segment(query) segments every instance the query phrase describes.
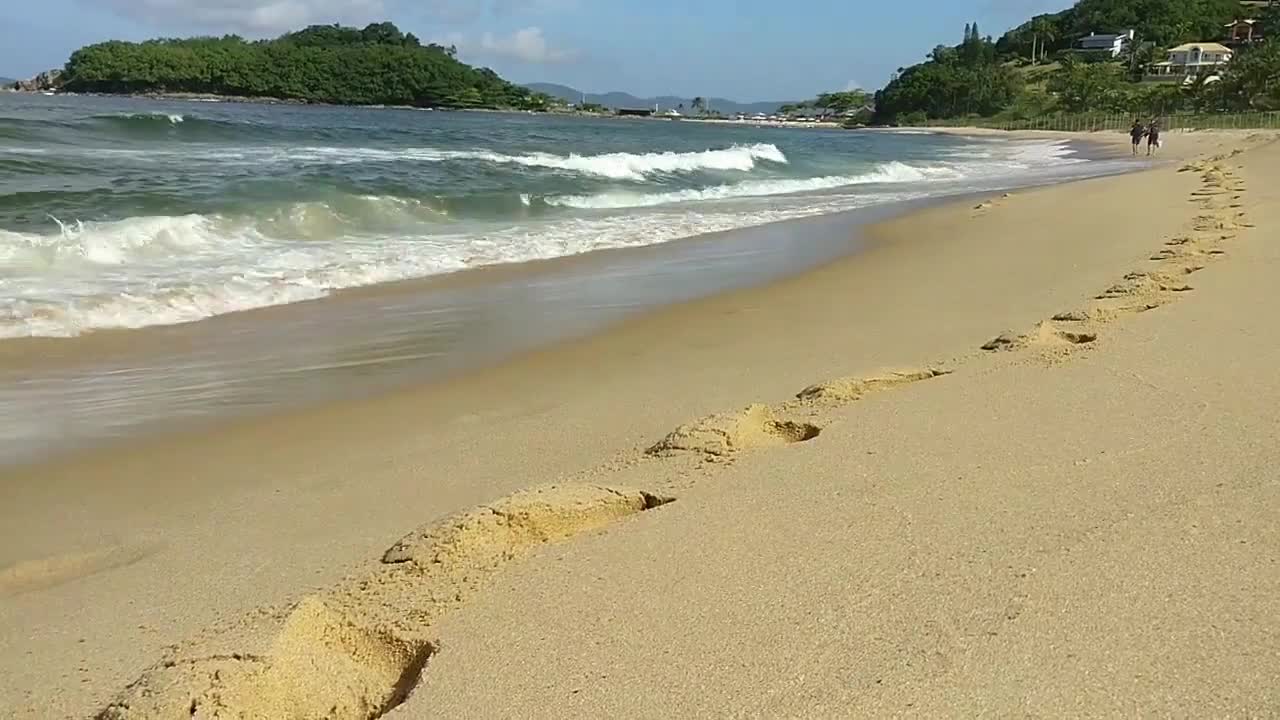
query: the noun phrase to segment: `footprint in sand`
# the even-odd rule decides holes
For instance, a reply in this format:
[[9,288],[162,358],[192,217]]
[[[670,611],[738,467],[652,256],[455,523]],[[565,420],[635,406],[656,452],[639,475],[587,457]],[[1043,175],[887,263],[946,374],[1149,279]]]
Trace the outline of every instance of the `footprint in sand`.
[[1160,262],[1177,261],[1198,258],[1214,258],[1221,257],[1226,254],[1224,250],[1214,247],[1203,247],[1198,244],[1191,244],[1172,248],[1166,248],[1150,256],[1150,260]]
[[754,404],[739,412],[711,415],[678,427],[657,443],[646,450],[647,455],[661,457],[692,453],[713,457],[726,457],[748,449],[791,444],[815,439],[821,432],[821,428],[814,424],[776,418],[773,408],[760,404]]
[[223,632],[210,635],[217,647],[237,649],[213,655],[167,658],[143,674],[97,715],[97,720],[134,720],[164,718],[312,718],[330,720],[373,720],[391,712],[410,696],[436,647],[425,635],[438,617],[466,601],[506,564],[526,556],[544,544],[601,528],[621,519],[669,503],[672,499],[634,490],[588,485],[553,485],[519,492],[495,503],[452,515],[412,532],[385,553],[379,568],[325,593],[305,598],[283,617],[252,615],[234,636]]
[[1136,295],[1152,295],[1162,293],[1177,293],[1191,291],[1192,287],[1178,281],[1166,273],[1160,272],[1132,272],[1126,275],[1123,282],[1115,284],[1095,297],[1099,300],[1121,298]]
[[[1028,348],[1060,348],[1087,345],[1097,341],[1097,333],[1062,329],[1047,321],[1041,321],[1030,333],[1022,334],[1007,332],[995,337],[980,347],[987,351],[1007,351]],[[1067,312],[1059,315],[1066,316]]]
[[952,370],[937,368],[926,368],[913,370],[895,371],[869,377],[844,377],[808,386],[796,395],[796,399],[803,402],[845,403],[855,401],[870,393],[943,376],[950,374]]

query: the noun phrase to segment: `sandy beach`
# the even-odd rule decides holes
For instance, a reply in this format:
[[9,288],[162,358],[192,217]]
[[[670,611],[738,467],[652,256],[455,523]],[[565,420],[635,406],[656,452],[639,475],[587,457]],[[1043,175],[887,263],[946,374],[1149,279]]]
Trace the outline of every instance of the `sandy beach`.
[[988,196],[921,210],[870,228],[866,252],[781,281],[663,308],[602,332],[432,386],[114,447],[4,472],[0,534],[0,706],[20,718],[280,718],[1109,715],[1273,716],[1280,713],[1277,536],[1277,333],[1268,308],[1280,300],[1273,278],[1280,256],[1266,232],[1280,217],[1276,186],[1280,148],[1261,133],[1181,133],[1170,136],[1168,161],[1141,173]]

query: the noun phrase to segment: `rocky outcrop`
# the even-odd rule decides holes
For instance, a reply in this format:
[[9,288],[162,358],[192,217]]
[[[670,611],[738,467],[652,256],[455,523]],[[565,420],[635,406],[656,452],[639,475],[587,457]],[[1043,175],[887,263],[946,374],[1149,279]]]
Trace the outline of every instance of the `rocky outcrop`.
[[35,92],[55,90],[61,88],[63,71],[60,69],[53,69],[41,73],[28,80],[19,80],[13,88],[20,91]]

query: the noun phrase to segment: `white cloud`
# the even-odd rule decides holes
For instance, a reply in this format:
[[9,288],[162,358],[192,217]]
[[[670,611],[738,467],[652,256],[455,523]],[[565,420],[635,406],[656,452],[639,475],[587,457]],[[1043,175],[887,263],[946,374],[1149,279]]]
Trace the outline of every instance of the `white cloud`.
[[540,27],[528,27],[517,31],[507,36],[497,36],[487,32],[482,35],[476,50],[481,54],[520,61],[525,63],[546,64],[569,62],[577,58],[578,53],[571,50],[550,47]]
[[338,22],[358,24],[386,19],[386,4],[381,0],[107,0],[109,4],[117,13],[160,26],[176,24],[197,26],[213,30],[243,32],[253,34],[274,33],[298,29],[309,24]]

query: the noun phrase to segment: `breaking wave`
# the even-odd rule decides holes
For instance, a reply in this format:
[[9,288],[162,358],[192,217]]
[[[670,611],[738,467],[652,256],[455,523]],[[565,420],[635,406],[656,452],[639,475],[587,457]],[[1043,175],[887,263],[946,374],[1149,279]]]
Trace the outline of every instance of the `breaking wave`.
[[338,164],[374,161],[407,161],[430,162],[471,161],[551,169],[617,180],[641,180],[656,174],[671,174],[704,171],[751,171],[761,162],[786,164],[789,160],[777,146],[770,144],[752,144],[694,152],[629,153],[620,152],[593,155],[537,153],[513,155],[481,150],[443,150],[428,148],[406,148],[400,149],[313,147],[287,151],[288,160],[310,160]]
[[[14,274],[0,303],[0,337],[71,337],[96,329],[129,328],[190,322],[222,314],[318,298],[340,289],[433,275],[482,266],[553,258],[607,249],[639,246],[832,211],[816,206],[786,210],[684,214],[631,214],[593,219],[567,218],[536,225],[450,231],[448,224],[431,220],[432,208],[411,199],[372,196],[356,199],[366,206],[364,212],[323,203],[297,204],[259,218],[200,215],[137,217],[112,222],[58,223],[56,233],[0,232],[0,265]],[[380,229],[371,220],[389,224],[388,216],[396,218],[397,230]]]
[[0,337],[75,336],[92,330],[183,323],[227,313],[318,298],[340,289],[452,272],[480,266],[548,259],[598,250],[652,245],[692,236],[924,197],[1028,182],[1079,161],[1066,144],[939,141],[918,151],[874,146],[863,156],[822,135],[778,136],[787,152],[770,142],[702,146],[686,140],[664,152],[646,135],[624,145],[535,138],[477,147],[476,135],[459,136],[457,145],[432,132],[353,136],[326,126],[299,136],[294,128],[270,124],[246,110],[232,119],[201,112],[94,115],[49,128],[42,120],[0,118],[0,146],[0,166],[22,181],[0,186],[0,212],[13,220],[0,234]]
[[793,179],[757,180],[707,187],[655,193],[610,192],[593,195],[574,195],[545,198],[548,205],[584,209],[615,209],[649,207],[686,202],[707,201],[786,195],[827,190],[855,185],[904,183],[959,179],[964,175],[958,170],[947,167],[918,167],[895,161],[879,165],[870,172],[854,176],[827,176]]

